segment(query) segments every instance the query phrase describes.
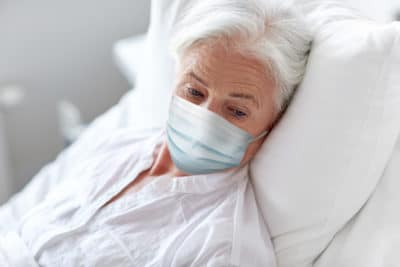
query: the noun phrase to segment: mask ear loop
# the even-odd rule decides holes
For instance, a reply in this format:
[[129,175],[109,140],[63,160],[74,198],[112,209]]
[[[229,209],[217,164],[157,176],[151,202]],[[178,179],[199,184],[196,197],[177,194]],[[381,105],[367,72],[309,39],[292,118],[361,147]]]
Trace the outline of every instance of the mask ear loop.
[[269,133],[269,130],[266,130],[259,135],[249,142],[250,143],[254,142],[260,139],[265,136]]

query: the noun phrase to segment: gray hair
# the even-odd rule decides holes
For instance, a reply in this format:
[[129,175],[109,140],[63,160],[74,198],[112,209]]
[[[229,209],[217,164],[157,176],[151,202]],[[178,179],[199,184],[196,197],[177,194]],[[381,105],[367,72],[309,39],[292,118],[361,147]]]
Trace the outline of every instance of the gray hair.
[[233,47],[237,48],[240,53],[254,57],[264,64],[268,73],[272,75],[278,90],[275,99],[277,114],[281,113],[286,107],[296,87],[303,78],[307,58],[311,43],[312,36],[302,15],[294,5],[281,0],[198,0],[191,3],[182,13],[175,25],[170,47],[174,56],[177,60],[181,59],[184,53],[195,45],[212,40],[218,40],[222,38],[233,44]]

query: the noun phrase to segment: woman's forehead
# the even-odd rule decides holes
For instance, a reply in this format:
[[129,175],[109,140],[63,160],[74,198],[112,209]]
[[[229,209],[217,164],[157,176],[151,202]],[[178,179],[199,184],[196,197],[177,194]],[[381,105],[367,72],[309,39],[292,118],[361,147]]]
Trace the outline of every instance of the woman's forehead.
[[228,86],[233,88],[231,89],[250,91],[259,90],[262,88],[268,88],[273,85],[272,80],[268,76],[265,66],[255,59],[249,56],[245,56],[234,50],[229,50],[222,46],[213,45],[209,46],[194,47],[184,54],[181,60],[181,68],[182,74],[189,78],[196,78],[209,87],[223,87]]

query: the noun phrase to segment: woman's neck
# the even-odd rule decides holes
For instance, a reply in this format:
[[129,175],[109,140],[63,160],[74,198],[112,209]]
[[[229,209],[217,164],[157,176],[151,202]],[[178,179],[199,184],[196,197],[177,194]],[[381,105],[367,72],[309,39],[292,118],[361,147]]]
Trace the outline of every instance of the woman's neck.
[[148,173],[151,176],[159,176],[169,174],[172,176],[177,177],[181,176],[185,176],[189,175],[179,170],[175,165],[170,155],[166,141],[164,141],[161,145],[155,149],[155,159],[153,164]]

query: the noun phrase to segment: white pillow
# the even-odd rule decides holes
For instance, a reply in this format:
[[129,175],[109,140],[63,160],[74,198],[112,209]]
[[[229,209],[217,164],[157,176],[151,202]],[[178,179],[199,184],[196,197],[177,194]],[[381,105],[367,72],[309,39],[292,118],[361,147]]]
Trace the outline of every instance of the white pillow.
[[114,60],[121,71],[133,87],[135,85],[136,81],[135,81],[142,67],[142,63],[146,61],[146,56],[145,58],[144,52],[146,48],[146,34],[142,34],[140,35],[136,35],[132,37],[125,39],[120,40],[114,44],[113,49]]
[[325,248],[338,230],[356,214],[372,193],[385,168],[400,130],[400,24],[379,25],[369,21],[357,20],[342,20],[326,25],[315,37],[305,77],[287,111],[268,137],[250,167],[258,202],[271,232],[278,259],[279,266],[309,266]]
[[127,106],[126,119],[129,126],[139,130],[151,128],[163,127],[167,119],[169,106],[169,102],[173,88],[174,76],[174,62],[168,51],[169,38],[172,25],[180,8],[189,1],[176,1],[152,0],[150,25],[146,37],[144,46],[143,55],[137,60],[135,69],[136,83],[133,92],[130,92],[125,102],[125,106]]

